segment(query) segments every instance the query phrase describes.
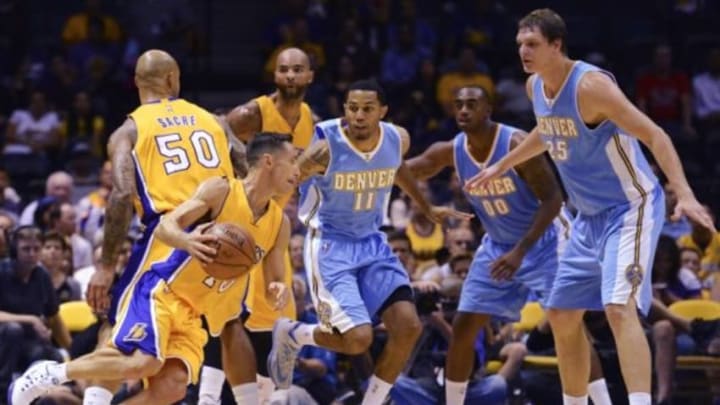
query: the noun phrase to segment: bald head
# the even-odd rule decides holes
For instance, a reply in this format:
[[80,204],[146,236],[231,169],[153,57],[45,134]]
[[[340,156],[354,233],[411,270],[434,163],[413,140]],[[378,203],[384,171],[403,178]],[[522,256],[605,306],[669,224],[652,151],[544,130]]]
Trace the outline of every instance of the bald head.
[[63,202],[69,201],[73,188],[73,179],[67,172],[59,171],[51,174],[46,181],[46,195],[54,197]]
[[177,96],[179,93],[179,78],[180,72],[178,64],[172,56],[166,52],[161,50],[154,49],[144,52],[138,59],[135,70],[135,82],[139,90],[152,92],[154,96],[161,97]]
[[282,97],[288,99],[303,99],[307,86],[313,81],[313,72],[310,65],[310,61],[308,56],[305,52],[298,48],[287,48],[280,52],[276,59],[276,65],[274,75],[274,81]]

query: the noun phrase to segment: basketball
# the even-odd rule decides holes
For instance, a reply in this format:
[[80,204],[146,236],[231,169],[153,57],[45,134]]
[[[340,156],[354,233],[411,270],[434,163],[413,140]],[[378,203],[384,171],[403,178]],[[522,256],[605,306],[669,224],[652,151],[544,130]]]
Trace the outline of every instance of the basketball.
[[217,223],[208,228],[204,233],[218,236],[217,249],[217,254],[213,262],[209,264],[205,267],[205,271],[211,276],[217,279],[224,280],[236,278],[245,274],[252,268],[255,263],[255,250],[256,246],[252,235],[243,228],[230,223]]

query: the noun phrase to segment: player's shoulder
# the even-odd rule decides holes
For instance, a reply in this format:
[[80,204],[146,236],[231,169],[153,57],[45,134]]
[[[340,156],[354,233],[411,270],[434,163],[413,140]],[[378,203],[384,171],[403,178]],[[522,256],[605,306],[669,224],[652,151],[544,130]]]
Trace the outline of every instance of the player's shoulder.
[[527,132],[521,129],[508,125],[497,123],[501,128],[509,133],[510,141],[510,149],[514,149],[516,147],[528,136]]

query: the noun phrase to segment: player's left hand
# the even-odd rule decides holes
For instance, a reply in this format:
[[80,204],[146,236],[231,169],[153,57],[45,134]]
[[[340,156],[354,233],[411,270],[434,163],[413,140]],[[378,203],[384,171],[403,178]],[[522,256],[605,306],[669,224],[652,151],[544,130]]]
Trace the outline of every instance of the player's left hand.
[[710,231],[714,234],[717,232],[711,216],[705,207],[700,204],[694,196],[690,196],[686,197],[679,197],[673,214],[671,218],[673,221],[677,221],[681,219],[683,215],[688,217],[692,221],[702,226]]
[[280,282],[271,282],[268,286],[266,293],[267,301],[272,304],[273,310],[278,311],[282,310],[288,304],[290,297],[290,291],[284,283]]
[[492,263],[490,267],[491,273],[491,277],[496,280],[501,281],[510,280],[519,268],[522,262],[524,256],[523,252],[517,249],[512,249]]
[[457,211],[451,208],[443,206],[431,206],[426,214],[431,220],[437,223],[441,223],[447,218],[453,218],[461,220],[468,220],[473,218],[473,214]]

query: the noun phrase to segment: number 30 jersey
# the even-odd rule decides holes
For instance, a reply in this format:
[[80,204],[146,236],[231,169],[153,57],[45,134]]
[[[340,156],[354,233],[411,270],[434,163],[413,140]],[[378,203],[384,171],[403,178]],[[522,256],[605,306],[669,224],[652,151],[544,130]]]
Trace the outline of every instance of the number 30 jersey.
[[[535,195],[525,181],[519,176],[515,170],[511,169],[505,174],[483,186],[476,187],[464,193],[471,205],[487,234],[494,242],[505,244],[515,244],[525,235],[532,224],[540,203]],[[463,131],[454,138],[454,157],[456,170],[461,185],[477,174],[485,167],[493,164],[502,159],[510,150],[512,136],[518,129],[498,123],[492,147],[485,162],[478,162],[469,152],[467,136]],[[551,225],[546,232],[555,232]]]
[[302,211],[306,211],[310,217],[306,221],[310,227],[321,230],[324,238],[359,239],[379,233],[387,208],[396,173],[402,162],[402,148],[400,135],[393,124],[380,122],[380,136],[376,147],[371,152],[362,152],[353,145],[343,129],[343,123],[340,118],[317,123],[313,142],[326,140],[330,153],[330,160],[324,175],[315,176],[309,180],[309,187],[301,186]]
[[192,196],[201,182],[213,176],[233,177],[227,136],[214,115],[198,106],[179,98],[171,98],[141,105],[129,115],[137,127],[137,140],[132,152],[135,163],[135,170],[137,193],[135,201],[136,212],[147,227],[163,213],[173,209]]

